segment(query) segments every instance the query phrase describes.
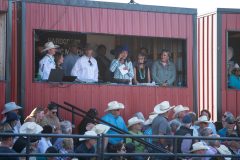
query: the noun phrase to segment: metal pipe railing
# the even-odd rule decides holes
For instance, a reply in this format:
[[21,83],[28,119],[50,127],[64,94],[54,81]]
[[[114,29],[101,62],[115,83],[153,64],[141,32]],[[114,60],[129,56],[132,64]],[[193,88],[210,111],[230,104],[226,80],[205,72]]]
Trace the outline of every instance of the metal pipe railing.
[[[26,153],[11,153],[12,158],[13,157],[26,157],[28,158],[34,156],[56,157],[87,157],[91,156],[92,157],[96,157],[100,160],[103,160],[105,156],[141,156],[147,157],[156,156],[168,157],[172,159],[175,159],[179,157],[223,157],[240,158],[240,155],[224,155],[218,154],[214,155],[204,154],[203,155],[197,154],[191,154],[179,153],[178,154],[176,150],[174,150],[174,154],[168,153],[126,153],[122,154],[116,153],[105,153],[104,150],[104,138],[109,137],[136,138],[159,138],[172,139],[177,142],[178,139],[188,139],[209,140],[216,140],[225,141],[223,140],[233,141],[231,140],[238,141],[239,141],[240,144],[240,138],[238,137],[203,137],[181,136],[173,136],[151,135],[140,135],[142,136],[134,135],[130,135],[126,134],[122,135],[110,135],[104,134],[96,136],[73,135],[65,134],[33,134],[35,135],[29,134],[22,134],[4,133],[0,133],[0,137],[7,136],[23,136],[28,138],[26,139],[28,139],[33,136],[38,137],[52,137],[73,138],[87,138],[96,139],[97,141],[97,152],[93,154],[79,153],[58,154],[48,153],[49,154],[42,153],[44,154],[38,153],[29,153],[29,148],[27,148],[26,149]],[[5,156],[9,157],[9,153],[0,153],[0,159]],[[30,143],[26,145],[29,147]]]

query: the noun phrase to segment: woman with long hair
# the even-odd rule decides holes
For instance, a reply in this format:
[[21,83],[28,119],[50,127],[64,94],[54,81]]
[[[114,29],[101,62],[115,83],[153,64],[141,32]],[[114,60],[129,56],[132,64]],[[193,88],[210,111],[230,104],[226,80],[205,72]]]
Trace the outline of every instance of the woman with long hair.
[[44,108],[40,107],[39,105],[38,107],[34,108],[32,112],[31,111],[30,115],[28,115],[24,121],[25,122],[34,122],[38,124],[40,124],[40,123],[42,120],[44,116]]
[[142,53],[139,53],[137,57],[137,64],[134,68],[134,84],[143,83],[149,83],[151,82],[150,71],[149,67],[145,65],[146,58],[145,60],[146,56]]

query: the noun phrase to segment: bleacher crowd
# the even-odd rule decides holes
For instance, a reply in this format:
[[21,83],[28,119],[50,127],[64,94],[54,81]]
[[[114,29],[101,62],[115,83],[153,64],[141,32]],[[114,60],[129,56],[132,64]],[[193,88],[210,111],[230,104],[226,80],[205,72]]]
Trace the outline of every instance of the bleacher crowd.
[[[158,104],[153,108],[153,112],[149,114],[147,121],[141,112],[136,113],[126,123],[121,115],[121,111],[125,108],[124,104],[114,101],[109,102],[104,115],[101,119],[120,129],[128,132],[133,135],[173,135],[199,137],[211,137],[215,138],[222,137],[240,137],[240,116],[236,117],[230,112],[224,112],[221,122],[212,122],[210,112],[203,109],[198,117],[194,112],[190,112],[188,107],[180,105],[175,106],[171,106],[168,101],[164,101]],[[25,119],[23,124],[21,124],[18,112],[22,108],[13,102],[5,103],[2,113],[4,116],[0,128],[0,133],[19,133],[31,135],[29,140],[24,136],[16,136],[10,135],[1,136],[0,153],[25,153],[28,145],[28,153],[59,153],[63,154],[72,153],[88,153],[92,154],[96,153],[96,146],[97,140],[92,138],[81,138],[77,139],[71,138],[53,137],[38,137],[33,134],[65,134],[69,135],[73,134],[71,121],[65,120],[59,120],[57,114],[58,110],[58,106],[52,103],[45,109],[37,106]],[[142,139],[149,143],[157,146],[169,152],[177,151],[177,153],[194,154],[219,155],[239,155],[239,158],[223,157],[212,157],[208,156],[204,157],[182,157],[177,159],[183,159],[194,160],[198,159],[203,160],[224,159],[228,160],[233,159],[240,159],[240,140],[216,140],[180,139],[177,140],[177,145],[173,146],[173,139],[147,137]],[[127,153],[161,153],[160,151],[145,145],[134,138],[108,137],[110,138],[104,138],[103,151],[110,153],[118,153],[122,154]],[[83,135],[88,136],[96,136],[100,134],[113,134],[120,135],[112,127],[104,124],[86,123],[83,129]],[[95,159],[95,156],[87,157],[78,156],[74,157],[68,156],[48,157],[44,156],[33,156],[29,158],[32,160],[68,160],[73,159],[86,160]],[[115,160],[126,159],[130,160],[159,159],[172,159],[165,156],[108,156],[104,159]],[[23,157],[12,157],[10,155],[6,157],[0,157],[1,160],[13,160],[26,159]]]

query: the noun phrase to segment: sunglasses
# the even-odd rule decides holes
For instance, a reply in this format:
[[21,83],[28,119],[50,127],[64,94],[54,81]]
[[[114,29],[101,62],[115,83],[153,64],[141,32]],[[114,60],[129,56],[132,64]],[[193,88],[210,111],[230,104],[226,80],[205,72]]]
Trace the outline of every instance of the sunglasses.
[[52,110],[52,114],[57,114],[57,112],[53,111]]
[[88,62],[90,65],[91,67],[93,65],[91,61],[90,60],[89,58]]
[[115,109],[115,111],[120,111],[120,109]]

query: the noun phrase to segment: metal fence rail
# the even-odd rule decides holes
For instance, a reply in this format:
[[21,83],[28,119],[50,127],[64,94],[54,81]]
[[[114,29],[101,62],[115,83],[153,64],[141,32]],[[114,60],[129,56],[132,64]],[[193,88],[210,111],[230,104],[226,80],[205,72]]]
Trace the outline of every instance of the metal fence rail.
[[[219,154],[213,155],[207,154],[201,155],[203,154],[193,154],[177,153],[176,149],[175,148],[173,152],[167,153],[127,153],[121,154],[117,153],[106,153],[104,150],[104,138],[108,137],[115,138],[119,137],[124,138],[152,138],[171,139],[173,143],[173,147],[176,148],[177,146],[177,140],[182,139],[210,140],[231,141],[238,141],[240,144],[240,138],[238,137],[218,137],[220,138],[212,137],[203,137],[181,136],[170,136],[150,135],[152,136],[146,135],[132,135],[126,134],[120,135],[110,135],[104,134],[96,136],[88,136],[72,134],[71,135],[61,134],[20,134],[4,133],[0,133],[0,137],[7,136],[22,136],[27,137],[28,142],[26,148],[26,153],[21,153],[11,154],[11,157],[26,157],[27,160],[32,156],[37,157],[41,156],[42,157],[80,157],[78,156],[85,157],[95,157],[99,160],[103,160],[106,156],[139,156],[150,157],[154,156],[163,157],[168,157],[172,159],[176,159],[180,157],[228,157],[240,159],[240,154],[238,155],[225,155]],[[58,154],[48,153],[49,154],[42,153],[44,154],[38,153],[29,153],[30,137],[33,137],[32,136],[36,137],[40,137],[73,138],[86,138],[97,139],[96,152],[95,154],[74,153],[62,154],[56,153]],[[0,153],[0,159],[5,156],[9,157],[9,153]]]

